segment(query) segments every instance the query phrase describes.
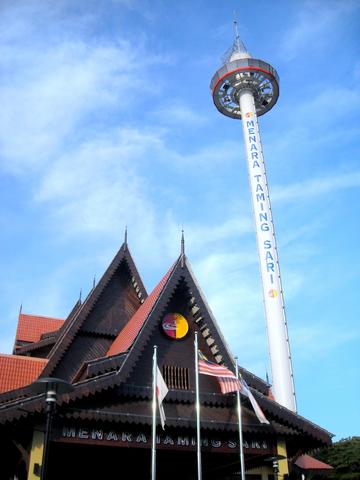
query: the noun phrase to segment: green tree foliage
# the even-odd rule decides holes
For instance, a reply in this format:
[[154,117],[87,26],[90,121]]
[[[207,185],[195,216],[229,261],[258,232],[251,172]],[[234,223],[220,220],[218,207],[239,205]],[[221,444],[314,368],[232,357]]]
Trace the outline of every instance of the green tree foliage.
[[342,439],[331,446],[313,453],[313,456],[319,460],[331,465],[334,469],[333,478],[344,480],[360,480],[360,437],[352,437],[350,438]]

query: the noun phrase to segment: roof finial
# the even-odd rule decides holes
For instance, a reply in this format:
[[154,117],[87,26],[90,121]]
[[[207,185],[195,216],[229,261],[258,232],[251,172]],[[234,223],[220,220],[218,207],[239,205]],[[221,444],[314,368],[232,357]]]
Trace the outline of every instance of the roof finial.
[[184,229],[182,229],[181,242],[181,265],[182,269],[184,267],[185,249],[184,231]]
[[79,301],[81,304],[82,300],[82,288],[80,290],[79,297]]
[[22,312],[22,308],[23,308],[22,302],[19,309],[19,316]]
[[124,251],[128,250],[127,249],[127,225],[125,227],[124,243]]
[[93,281],[93,287],[92,287],[94,290],[96,282],[96,277],[94,274]]

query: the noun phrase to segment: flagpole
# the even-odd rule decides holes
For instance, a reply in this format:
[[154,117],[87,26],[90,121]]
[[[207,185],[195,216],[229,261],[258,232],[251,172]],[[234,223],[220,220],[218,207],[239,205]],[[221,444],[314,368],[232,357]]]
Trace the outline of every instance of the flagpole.
[[157,399],[156,395],[157,379],[157,346],[154,346],[153,363],[153,368],[152,377],[153,381],[152,396],[152,447],[151,468],[151,479],[156,480],[156,403]]
[[198,354],[198,341],[197,332],[195,332],[194,348],[195,352],[195,373],[196,395],[196,412],[197,434],[197,479],[200,480],[202,479],[201,452],[200,426],[200,410],[199,387],[199,377]]
[[[241,404],[240,391],[238,390],[236,391],[237,401],[238,420],[239,440],[239,448],[240,460],[241,480],[245,480],[244,458],[243,447],[242,423],[242,413]],[[237,357],[235,357],[236,378],[239,378],[238,367]]]

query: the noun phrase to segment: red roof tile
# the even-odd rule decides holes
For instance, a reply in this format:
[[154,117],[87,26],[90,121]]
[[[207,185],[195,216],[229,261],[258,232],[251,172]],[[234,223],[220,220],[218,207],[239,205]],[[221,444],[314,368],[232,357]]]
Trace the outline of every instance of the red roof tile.
[[333,467],[314,458],[308,455],[304,454],[299,457],[298,458],[295,463],[296,466],[302,469],[307,470],[329,470],[333,469]]
[[0,354],[0,393],[2,393],[28,385],[38,378],[48,360],[38,358],[14,355]]
[[160,295],[172,272],[176,264],[176,262],[169,270],[140,307],[120,332],[119,334],[112,344],[106,356],[110,356],[125,352],[129,349],[146,320]]
[[42,334],[58,330],[65,321],[61,319],[34,315],[22,314],[22,312],[19,316],[18,325],[16,335],[16,341],[32,342],[36,342],[40,340]]

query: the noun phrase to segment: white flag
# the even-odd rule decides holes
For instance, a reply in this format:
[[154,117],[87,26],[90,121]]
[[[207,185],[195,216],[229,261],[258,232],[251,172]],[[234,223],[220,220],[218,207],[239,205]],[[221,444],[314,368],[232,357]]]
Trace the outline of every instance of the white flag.
[[243,378],[240,378],[241,386],[242,384],[242,389],[240,390],[244,395],[248,397],[250,401],[256,415],[259,421],[263,424],[270,424],[270,423],[266,418],[262,410],[254,397],[247,384]]
[[157,401],[159,409],[161,423],[163,430],[165,426],[165,421],[166,419],[164,410],[163,405],[162,403],[169,390],[164,380],[160,370],[158,366],[157,367],[157,376],[156,374],[157,379],[156,392]]

